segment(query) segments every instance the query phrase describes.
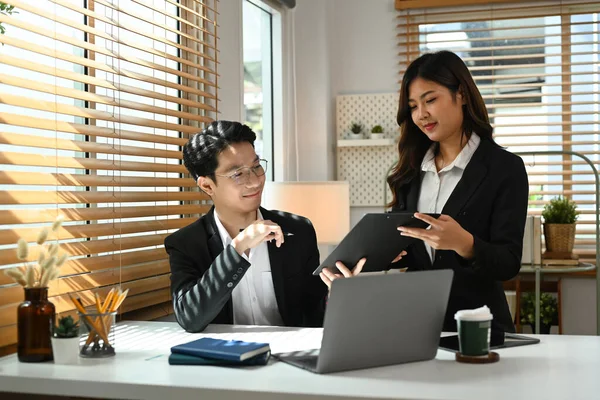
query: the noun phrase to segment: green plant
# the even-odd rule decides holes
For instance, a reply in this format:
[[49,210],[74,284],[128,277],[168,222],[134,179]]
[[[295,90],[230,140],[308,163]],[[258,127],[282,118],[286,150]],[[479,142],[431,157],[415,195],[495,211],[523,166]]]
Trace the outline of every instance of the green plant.
[[[14,13],[18,13],[14,10],[14,5],[9,5],[3,2],[0,2],[0,13],[4,15],[10,15]],[[0,22],[0,34],[4,34],[6,30],[6,28]]]
[[362,131],[363,127],[361,124],[356,123],[352,123],[351,127],[351,131],[355,134],[359,134]]
[[[544,325],[551,325],[557,323],[558,317],[558,304],[555,297],[548,293],[540,293],[540,323]],[[535,294],[531,292],[527,292],[522,294],[521,307],[521,324],[535,324]]]
[[383,133],[383,129],[381,125],[376,125],[372,128],[371,132],[374,133]]
[[79,336],[79,323],[74,321],[71,316],[67,316],[59,319],[58,323],[54,329],[54,336],[58,338],[71,338]]
[[576,210],[577,206],[572,200],[559,196],[558,197],[550,200],[549,204],[546,204],[542,213],[542,217],[544,218],[544,223],[549,224],[572,224],[576,222],[579,214],[580,213]]

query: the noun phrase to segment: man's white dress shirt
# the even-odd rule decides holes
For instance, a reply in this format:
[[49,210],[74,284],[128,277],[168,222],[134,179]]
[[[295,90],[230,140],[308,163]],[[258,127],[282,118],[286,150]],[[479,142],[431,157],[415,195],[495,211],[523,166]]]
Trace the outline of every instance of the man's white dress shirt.
[[[251,265],[232,292],[233,312],[233,323],[237,325],[259,325],[280,326],[284,325],[277,305],[271,271],[267,242],[263,242],[257,247],[250,249],[249,255],[242,255]],[[215,208],[214,216],[223,246],[227,247],[233,240],[221,222]],[[264,219],[258,209],[257,216],[259,220]]]

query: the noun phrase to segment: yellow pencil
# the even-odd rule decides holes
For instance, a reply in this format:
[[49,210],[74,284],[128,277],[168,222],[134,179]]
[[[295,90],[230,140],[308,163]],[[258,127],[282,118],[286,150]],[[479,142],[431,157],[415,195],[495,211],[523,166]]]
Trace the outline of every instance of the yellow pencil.
[[[114,291],[114,287],[109,294],[111,299],[108,299],[108,295],[103,310],[103,314],[107,313],[111,314],[113,311],[112,309],[114,305],[117,302],[121,295],[121,289]],[[104,327],[106,336],[108,336],[110,329],[112,325],[112,320],[111,316],[104,316],[102,320],[106,319],[107,323]]]
[[[98,293],[95,293],[96,305],[97,311],[99,314],[103,314],[103,307],[101,304],[100,297]],[[99,321],[102,329],[105,333],[108,338],[107,330],[105,324],[104,319],[100,317],[98,317],[95,322],[98,323],[98,319]],[[88,338],[85,345],[89,344],[88,341],[91,342],[90,337],[92,335],[88,335]]]
[[95,294],[95,298],[96,308],[98,313],[102,313],[101,312],[102,307],[99,295],[96,292]]
[[[110,308],[109,312],[111,313],[116,312],[125,299],[129,291],[129,289],[128,289],[116,296],[116,300],[112,302],[111,308]],[[108,330],[110,330],[112,323],[112,318],[109,318],[108,321],[107,332],[107,336],[108,334]]]
[[100,312],[102,314],[106,313],[110,306],[111,302],[116,294],[115,290],[116,289],[112,288],[107,295],[105,299],[105,301]]
[[[109,306],[115,294],[115,290],[116,289],[112,288],[107,295],[103,304],[102,304],[98,310],[99,295],[96,292],[95,296],[97,299],[97,304],[98,314],[104,314]],[[95,323],[100,323],[101,325],[102,331],[108,339],[108,331],[103,317],[99,316],[95,318]],[[90,331],[86,340],[85,346],[88,346],[94,339],[95,335],[93,331]]]
[[79,300],[75,298],[69,293],[69,298],[70,296],[71,300],[75,306],[82,315],[88,322],[90,327],[98,333],[104,341],[108,344],[108,340],[106,336],[98,327],[87,314],[84,307],[82,305],[79,301]]
[[114,302],[112,307],[111,308],[111,312],[115,312],[118,309],[125,299],[129,291],[129,289],[127,289],[122,293],[121,293],[115,302]]

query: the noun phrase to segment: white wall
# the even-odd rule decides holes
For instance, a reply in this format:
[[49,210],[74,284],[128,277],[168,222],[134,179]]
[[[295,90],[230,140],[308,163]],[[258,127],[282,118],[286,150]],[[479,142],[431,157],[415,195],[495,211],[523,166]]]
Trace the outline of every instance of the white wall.
[[332,3],[328,1],[318,0],[303,0],[296,3],[297,7],[293,10],[294,18],[294,23],[296,82],[296,116],[298,143],[299,181],[310,181],[334,180],[334,166],[335,154],[333,144],[334,116],[330,79],[331,75],[329,36],[330,38],[328,20]]
[[299,180],[335,180],[335,97],[340,94],[386,92],[396,89],[398,77],[397,52],[397,42],[394,34],[396,13],[393,0],[298,0],[295,10],[295,45],[297,88],[297,109],[299,172]]
[[242,0],[228,0],[219,2],[219,11],[218,22],[219,28],[217,33],[219,38],[218,45],[219,53],[218,57],[219,63],[218,67],[219,79],[218,83],[219,87],[218,96],[220,100],[218,105],[220,113],[217,118],[223,120],[242,121],[243,97],[243,64],[242,41]]
[[[335,96],[340,94],[386,92],[395,90],[399,78],[397,62],[397,42],[394,34],[396,14],[394,10],[393,0],[301,0],[292,12],[294,20],[296,88],[299,180],[335,180]],[[240,120],[242,107],[242,57],[241,44],[242,0],[220,1],[219,30],[220,115],[221,119]]]
[[[294,41],[295,55],[295,62],[293,66],[284,61],[284,82],[288,75],[296,74],[296,120],[298,136],[297,141],[293,140],[293,121],[285,121],[284,154],[275,155],[285,159],[284,165],[289,169],[284,175],[288,180],[314,181],[335,180],[334,168],[335,150],[333,146],[334,114],[330,80],[331,72],[328,40],[330,36],[327,20],[333,2],[318,0],[301,0],[286,20],[288,24],[293,17],[293,34],[288,28],[283,35],[291,34]],[[242,13],[242,0],[229,0],[220,2],[219,29],[219,88],[219,119],[242,120],[243,97]],[[284,91],[284,98],[289,100],[287,92],[293,88],[287,87]],[[298,172],[296,172],[296,141],[298,154]],[[287,112],[293,118],[293,112]]]
[[395,35],[396,17],[393,0],[327,0],[332,3],[335,11],[330,15],[331,33],[331,62],[330,67],[332,79],[332,96],[347,94],[374,93],[387,93],[399,90],[398,42]]
[[562,279],[562,302],[561,300],[562,313],[563,333],[570,335],[595,335],[597,318],[596,313],[596,283],[593,278],[583,277],[568,277]]
[[[376,93],[389,93],[399,89],[398,41],[395,36],[396,16],[393,0],[373,0],[369,1],[353,0],[330,0],[336,12],[329,15],[331,40],[330,64],[332,101],[335,104],[335,96],[347,94]],[[351,226],[355,225],[365,213],[382,212],[384,207],[351,207]],[[330,133],[335,139],[335,131]],[[335,105],[331,113],[335,114]]]

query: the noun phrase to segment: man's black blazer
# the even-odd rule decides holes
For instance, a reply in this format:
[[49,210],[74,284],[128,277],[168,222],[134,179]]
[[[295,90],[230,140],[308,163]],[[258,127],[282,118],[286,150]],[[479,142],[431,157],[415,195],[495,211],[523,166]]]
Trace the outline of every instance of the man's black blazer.
[[[521,158],[501,148],[490,141],[483,138],[464,171],[462,177],[441,212],[450,216],[474,237],[474,259],[466,260],[453,251],[437,250],[433,265],[422,240],[417,241],[408,247],[406,256],[392,267],[408,267],[408,270],[454,269],[454,277],[444,325],[445,331],[456,331],[455,312],[462,309],[471,309],[487,305],[493,314],[492,330],[514,333],[514,326],[509,310],[501,281],[512,279],[520,271],[524,230],[527,212],[528,194],[528,179],[524,164]],[[392,212],[403,211],[416,211],[421,187],[421,177],[416,177],[400,186]]]
[[[175,315],[180,325],[189,332],[200,332],[210,323],[233,324],[232,292],[250,266],[249,262],[239,255],[231,245],[224,248],[215,221],[213,209],[193,223],[169,235],[165,240],[165,248],[169,256],[171,272],[171,290]],[[276,300],[280,314],[286,326],[319,327],[323,322],[327,287],[318,277],[311,274],[320,265],[315,231],[310,221],[306,218],[279,211],[270,211],[260,208],[263,218],[272,221],[280,226],[284,232],[289,232],[295,235],[286,237],[281,247],[277,248],[274,241],[267,243]]]

